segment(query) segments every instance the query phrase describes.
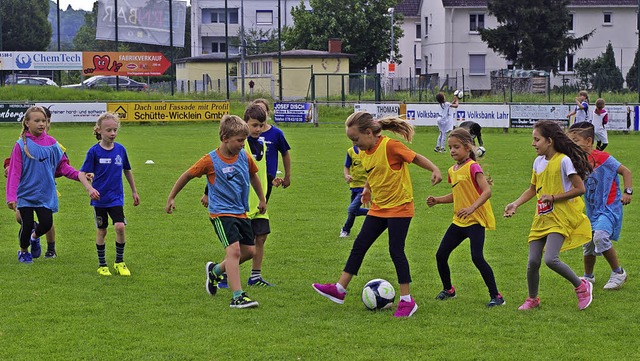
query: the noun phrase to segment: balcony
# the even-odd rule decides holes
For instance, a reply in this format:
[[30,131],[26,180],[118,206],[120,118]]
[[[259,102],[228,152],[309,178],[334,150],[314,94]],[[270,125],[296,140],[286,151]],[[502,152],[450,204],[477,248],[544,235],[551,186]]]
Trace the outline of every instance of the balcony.
[[[225,37],[225,23],[210,23],[208,24],[200,24],[200,37]],[[236,37],[240,29],[240,24],[229,24],[228,31],[230,38],[231,36]]]

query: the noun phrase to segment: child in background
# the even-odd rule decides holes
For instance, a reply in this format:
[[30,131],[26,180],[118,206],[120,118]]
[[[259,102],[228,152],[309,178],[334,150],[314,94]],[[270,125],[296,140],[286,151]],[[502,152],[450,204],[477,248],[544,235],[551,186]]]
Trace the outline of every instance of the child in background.
[[466,129],[470,134],[472,137],[474,147],[476,143],[475,141],[477,137],[479,147],[483,147],[484,143],[483,143],[481,131],[482,127],[478,123],[471,121],[464,121],[459,124],[459,127],[462,128]]
[[[18,253],[18,261],[24,263],[30,263],[41,255],[40,236],[47,233],[53,225],[53,213],[58,212],[58,199],[55,181],[56,172],[74,180],[78,180],[78,172],[64,160],[64,153],[57,141],[46,133],[48,121],[46,112],[41,106],[32,106],[26,111],[22,121],[22,129],[20,137],[13,149],[8,166],[7,173],[6,202],[9,208],[18,212],[16,218],[21,224],[19,235],[20,243],[20,249]],[[34,221],[34,212],[37,216],[38,222]],[[55,255],[55,245],[53,251]]]
[[588,112],[589,100],[588,96],[588,92],[583,90],[579,92],[578,96],[575,99],[576,105],[573,111],[568,114],[567,117],[569,119],[573,116],[575,116],[574,123],[589,121],[588,117],[589,113]]
[[596,150],[603,151],[608,145],[608,135],[605,126],[608,122],[608,115],[607,110],[604,108],[605,104],[604,99],[598,98],[595,104],[595,108],[593,114],[593,118],[592,122],[594,130],[595,138],[592,138],[592,142],[594,139],[597,141]]
[[[289,152],[290,147],[282,131],[278,128],[272,125],[267,122],[261,136],[266,144],[267,148],[267,152],[266,156],[267,162],[267,177],[268,181],[266,195],[267,203],[269,200],[273,186],[285,188],[289,187],[291,182],[291,160]],[[265,99],[255,99],[252,104],[256,104],[262,107],[268,117],[270,111],[268,103]],[[282,161],[284,169],[284,177],[278,177],[278,152],[282,157]]]
[[[81,169],[80,178],[91,199],[90,203],[94,208],[95,224],[97,229],[96,238],[96,247],[99,263],[97,273],[103,276],[112,276],[106,261],[106,253],[105,238],[107,234],[108,221],[110,216],[115,229],[116,235],[115,247],[116,251],[116,258],[113,266],[116,273],[122,276],[130,276],[131,274],[124,261],[126,219],[124,213],[124,193],[122,177],[123,173],[131,189],[134,207],[139,205],[140,201],[126,150],[121,144],[115,142],[120,125],[118,117],[115,113],[106,112],[98,117],[94,130],[94,134],[99,142],[89,149]],[[94,179],[92,185],[85,176],[86,173],[94,173]]]
[[434,186],[442,180],[441,172],[430,160],[411,150],[402,143],[381,134],[384,129],[402,135],[406,141],[411,141],[414,131],[413,125],[398,117],[390,117],[374,120],[371,114],[364,112],[355,112],[346,119],[346,132],[348,137],[362,152],[361,159],[368,176],[362,195],[362,204],[372,203],[361,229],[353,244],[349,258],[337,283],[322,284],[314,283],[313,288],[321,295],[336,303],[343,304],[349,283],[357,273],[368,250],[379,236],[388,228],[389,244],[389,252],[393,261],[400,286],[400,299],[394,317],[411,317],[417,310],[418,306],[410,294],[411,275],[408,261],[404,251],[406,238],[411,220],[414,214],[413,190],[407,163],[412,163],[432,172],[431,182]]
[[[594,269],[597,255],[602,255],[609,264],[612,270],[609,280],[604,286],[605,291],[619,289],[626,282],[627,274],[624,269],[620,266],[616,251],[613,247],[611,240],[618,240],[621,232],[623,213],[623,205],[630,204],[633,192],[631,171],[608,153],[593,148],[594,128],[591,124],[583,122],[572,125],[569,131],[569,137],[585,151],[589,153],[589,159],[594,169],[584,181],[586,190],[585,199],[587,214],[591,222],[593,233],[593,237],[591,241],[583,245],[584,257],[584,278],[590,282],[595,283]],[[622,175],[625,189],[622,193],[618,175]]]
[[258,168],[253,158],[243,147],[250,130],[248,124],[237,116],[225,115],[220,122],[219,135],[221,143],[218,148],[205,155],[178,178],[171,191],[164,211],[170,214],[175,210],[175,198],[188,182],[194,178],[206,175],[208,183],[208,206],[211,222],[217,235],[225,250],[225,259],[220,263],[208,262],[205,267],[207,276],[206,291],[213,296],[217,293],[217,284],[222,278],[222,274],[226,272],[229,284],[233,292],[233,297],[230,304],[231,308],[249,308],[258,306],[258,302],[250,299],[241,287],[240,274],[240,264],[252,258],[255,253],[254,236],[247,213],[249,209],[249,183],[253,187],[259,200],[258,209],[261,214],[266,213],[266,202],[258,173]]
[[444,93],[438,93],[436,96],[436,100],[439,104],[441,108],[441,113],[437,120],[437,123],[439,131],[439,135],[437,140],[437,144],[434,150],[436,152],[446,152],[447,133],[453,129],[454,120],[453,119],[452,108],[457,108],[459,104],[458,101],[458,97],[454,95],[454,99],[452,103],[446,101]]
[[360,158],[360,151],[356,145],[347,149],[347,153],[344,168],[343,170],[345,181],[349,184],[351,193],[351,202],[348,208],[348,216],[346,221],[340,232],[339,237],[344,238],[348,237],[353,226],[356,217],[366,215],[369,209],[365,208],[362,208],[361,197],[367,178],[367,174],[365,171]]
[[520,197],[505,207],[504,217],[510,217],[514,215],[518,207],[536,196],[537,200],[536,211],[528,238],[529,248],[527,279],[529,296],[518,310],[526,310],[537,308],[541,302],[538,296],[539,280],[539,270],[543,253],[545,264],[572,284],[578,298],[578,308],[582,310],[588,307],[592,300],[592,286],[590,282],[580,279],[571,268],[559,259],[559,251],[580,247],[591,240],[591,227],[588,219],[584,213],[584,202],[580,196],[586,192],[582,181],[592,169],[587,158],[588,154],[571,141],[556,122],[548,120],[541,120],[534,125],[532,145],[538,155],[533,164],[531,183],[528,189],[524,191]]
[[483,255],[483,250],[485,238],[485,229],[495,230],[495,219],[489,199],[491,195],[491,188],[480,167],[475,161],[475,154],[473,148],[473,138],[465,128],[458,128],[450,132],[448,142],[451,156],[457,163],[448,170],[448,179],[452,187],[451,193],[438,197],[428,196],[427,201],[428,206],[432,207],[437,204],[454,203],[453,221],[443,237],[436,255],[438,269],[443,286],[443,290],[437,295],[436,300],[444,300],[456,297],[455,288],[452,286],[448,261],[450,255],[465,239],[469,238],[473,264],[478,268],[489,291],[490,300],[487,306],[491,307],[504,305],[505,301],[497,288],[493,272]]

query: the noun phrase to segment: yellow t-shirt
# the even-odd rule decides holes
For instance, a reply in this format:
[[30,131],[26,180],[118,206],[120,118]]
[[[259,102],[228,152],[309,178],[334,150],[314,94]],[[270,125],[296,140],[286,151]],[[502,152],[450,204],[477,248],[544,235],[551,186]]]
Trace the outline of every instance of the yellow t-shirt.
[[535,185],[537,200],[536,211],[528,238],[529,242],[544,238],[551,233],[558,233],[565,237],[561,251],[578,247],[590,241],[592,237],[591,223],[585,214],[585,204],[581,197],[575,197],[571,199],[554,202],[552,205],[543,204],[539,200],[542,194],[556,195],[564,192],[561,165],[562,159],[567,156],[561,153],[556,153],[548,162],[547,166],[538,174],[534,168],[532,175],[531,184]]
[[472,166],[478,167],[475,171],[482,171],[475,161],[470,160],[455,170],[456,166],[452,166],[448,171],[449,182],[451,182],[454,207],[453,223],[461,227],[466,227],[475,224],[479,224],[489,230],[494,230],[496,225],[495,217],[493,213],[490,201],[488,200],[471,214],[465,218],[457,217],[457,212],[462,209],[468,207],[478,199],[481,193],[474,178],[477,172],[472,172]]

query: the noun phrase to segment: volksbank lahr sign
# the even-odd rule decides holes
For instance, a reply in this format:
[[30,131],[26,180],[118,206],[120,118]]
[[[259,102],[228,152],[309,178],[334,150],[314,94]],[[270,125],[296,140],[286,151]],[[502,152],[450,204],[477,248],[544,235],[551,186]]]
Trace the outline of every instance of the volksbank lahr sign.
[[0,52],[0,70],[82,70],[82,52],[42,52]]

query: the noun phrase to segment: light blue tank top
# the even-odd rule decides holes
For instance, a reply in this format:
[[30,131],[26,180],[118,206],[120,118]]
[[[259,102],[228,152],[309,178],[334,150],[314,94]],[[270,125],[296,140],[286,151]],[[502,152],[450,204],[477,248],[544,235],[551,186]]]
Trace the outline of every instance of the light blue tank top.
[[245,214],[249,209],[248,199],[250,183],[249,176],[249,168],[247,154],[244,150],[240,152],[237,159],[232,165],[222,161],[215,150],[209,153],[212,160],[215,173],[215,179],[214,184],[207,183],[208,188],[209,205],[208,209],[211,214]]
[[38,145],[28,137],[26,140],[29,151],[33,158],[28,157],[24,150],[24,143],[22,139],[18,140],[22,155],[22,168],[21,179],[17,191],[17,207],[44,207],[54,212],[58,212],[58,200],[54,175],[55,171],[63,156],[63,152],[58,143],[47,146]]

